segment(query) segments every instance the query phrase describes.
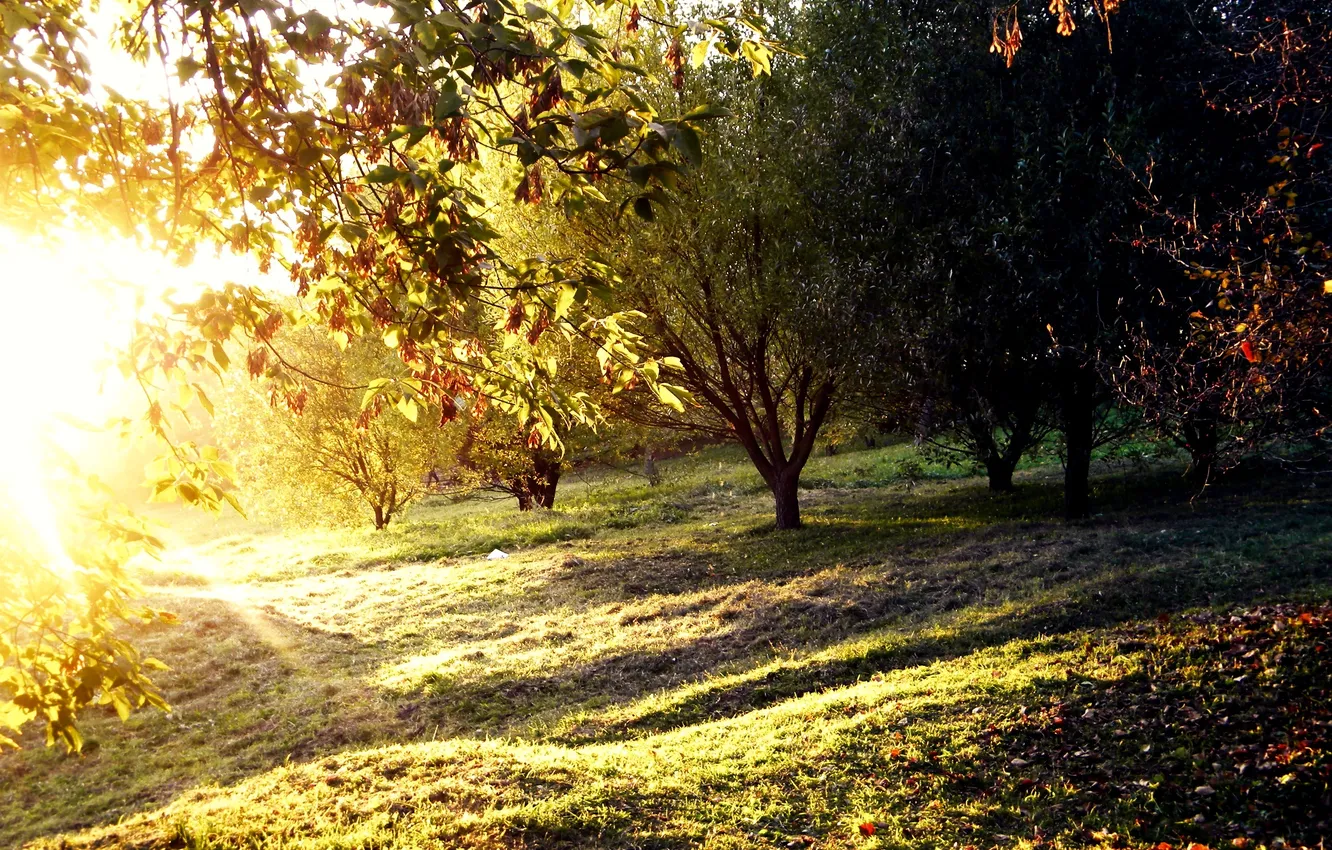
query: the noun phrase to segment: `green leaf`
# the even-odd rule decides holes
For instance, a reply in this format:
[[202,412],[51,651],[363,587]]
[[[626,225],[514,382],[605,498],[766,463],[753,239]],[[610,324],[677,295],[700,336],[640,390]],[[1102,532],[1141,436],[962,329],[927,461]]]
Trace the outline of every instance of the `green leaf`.
[[23,119],[23,114],[20,108],[12,104],[0,105],[0,130],[8,130],[18,125]]
[[705,104],[695,108],[683,116],[682,120],[689,121],[728,117],[732,115],[732,111],[722,106]]
[[128,720],[131,710],[131,706],[121,689],[115,689],[110,692],[109,696],[118,716],[122,722]]
[[613,383],[612,394],[617,394],[625,389],[628,384],[634,377],[634,372],[630,369],[622,369],[617,371],[615,379]]
[[633,200],[633,209],[636,215],[646,221],[655,221],[655,211],[648,197],[641,196]]
[[203,65],[187,55],[178,60],[176,64],[177,75],[180,82],[184,83],[196,75],[199,71],[203,70]]
[[367,182],[375,184],[384,184],[392,182],[400,177],[404,173],[386,164],[382,164],[377,166],[367,173],[365,178]]
[[0,727],[6,728],[17,731],[26,722],[31,719],[30,713],[8,701],[2,701],[0,705]]
[[332,22],[328,17],[317,11],[312,11],[307,13],[303,16],[306,30],[310,37],[315,39],[319,38],[328,32],[333,26]]
[[434,106],[433,117],[436,122],[458,115],[464,103],[464,99],[458,92],[445,88],[439,95]]
[[370,234],[369,229],[363,225],[350,222],[339,225],[339,231],[342,236],[350,242],[359,242],[367,238]]
[[696,167],[701,165],[703,158],[701,140],[696,130],[686,125],[680,125],[672,135],[672,142],[690,164]]
[[414,424],[418,422],[420,410],[419,406],[415,400],[408,397],[404,396],[398,402],[395,406],[397,410],[403,414],[406,418]]
[[568,313],[574,303],[577,292],[577,286],[568,281],[563,281],[559,284],[556,296],[554,315],[556,320],[564,318]]
[[414,28],[414,32],[422,46],[428,51],[434,52],[438,44],[438,32],[434,21],[426,21],[419,24]]
[[751,63],[754,78],[764,75],[771,76],[771,70],[770,59],[773,53],[767,46],[755,41],[744,41],[741,47],[741,53]]
[[645,187],[653,173],[653,165],[649,163],[640,165],[630,166],[628,169],[628,174],[631,180],[640,187]]

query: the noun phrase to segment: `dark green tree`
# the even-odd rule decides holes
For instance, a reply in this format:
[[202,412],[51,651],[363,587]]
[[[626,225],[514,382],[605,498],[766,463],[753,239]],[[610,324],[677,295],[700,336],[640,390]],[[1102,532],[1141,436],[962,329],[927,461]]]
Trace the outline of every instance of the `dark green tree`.
[[[1022,17],[1027,42],[1009,65],[986,54],[991,18],[989,5],[905,2],[858,3],[852,16],[843,4],[811,4],[810,53],[836,95],[832,134],[842,141],[843,182],[827,200],[848,214],[834,221],[859,273],[882,276],[892,330],[886,337],[901,371],[883,375],[882,404],[920,417],[927,434],[940,427],[962,438],[1002,488],[1008,467],[1039,434],[1045,410],[1061,435],[1065,462],[1065,513],[1074,518],[1088,513],[1092,451],[1121,430],[1103,365],[1123,355],[1126,326],[1140,327],[1165,292],[1190,285],[1178,268],[1141,244],[1140,230],[1150,214],[1138,201],[1135,174],[1149,168],[1157,185],[1205,204],[1226,176],[1212,168],[1218,148],[1235,145],[1234,125],[1198,97],[1198,70],[1211,60],[1206,36],[1220,25],[1215,8],[1174,0],[1142,0],[1116,22],[1113,52],[1091,4],[1066,3],[1074,31],[1066,35]],[[1018,9],[1015,16],[1045,15],[1045,10]]]

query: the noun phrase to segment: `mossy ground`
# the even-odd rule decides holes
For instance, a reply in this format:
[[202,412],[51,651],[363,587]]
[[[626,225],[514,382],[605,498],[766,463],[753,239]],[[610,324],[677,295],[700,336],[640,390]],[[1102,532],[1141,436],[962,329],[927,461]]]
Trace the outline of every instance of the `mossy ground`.
[[[719,448],[668,463],[660,488],[614,472],[568,480],[559,510],[521,516],[505,502],[429,503],[388,533],[288,531],[198,520],[182,530],[167,560],[141,570],[155,604],[180,612],[184,625],[139,633],[137,640],[174,669],[161,677],[172,713],[90,718],[83,757],[39,747],[0,756],[0,845],[131,847],[1024,847],[1317,845],[1330,831],[1328,600],[1332,595],[1332,493],[1320,478],[1240,476],[1194,500],[1171,465],[1105,466],[1096,481],[1097,517],[1076,524],[1058,521],[1058,468],[1036,464],[1019,475],[1018,494],[995,497],[965,471],[915,462],[906,446],[817,458],[804,493],[806,529],[772,531],[769,498],[737,453]],[[507,561],[484,561],[492,547],[512,553]]]

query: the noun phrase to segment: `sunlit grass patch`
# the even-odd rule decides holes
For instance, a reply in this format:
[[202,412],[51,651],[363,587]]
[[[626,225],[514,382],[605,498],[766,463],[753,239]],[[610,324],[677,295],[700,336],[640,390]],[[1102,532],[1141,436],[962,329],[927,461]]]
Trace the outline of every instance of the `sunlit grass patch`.
[[[192,792],[161,812],[83,835],[75,845],[246,847],[261,837],[299,847],[555,846],[947,847],[969,841],[1016,847],[1145,847],[1193,842],[1311,843],[1326,815],[1327,730],[1310,731],[1307,724],[1332,708],[1327,690],[1306,693],[1327,636],[1327,610],[1290,608],[1190,623],[1136,624],[1120,630],[1021,640],[791,698],[766,708],[629,741],[578,747],[508,741],[444,741],[376,748],[279,768],[232,788]],[[1236,688],[1227,672],[1250,666],[1231,651],[1237,644],[1256,647],[1275,693]],[[1260,770],[1261,780],[1245,779],[1240,767],[1257,763],[1287,753]],[[1221,754],[1230,724],[1240,732],[1241,748]],[[1225,706],[1226,723],[1204,721],[1211,705]],[[1249,804],[1228,810],[1220,802],[1236,796]]]
[[[1157,836],[1206,838],[1208,826],[1191,832],[1193,809],[1170,824],[1131,825],[1151,808],[1152,775],[1131,774],[1123,792],[1063,781],[1029,754],[1033,734],[1054,735],[1051,707],[1093,697],[1110,699],[1179,672],[1173,688],[1209,689],[1218,655],[1209,648],[1193,654],[1154,632],[1157,615],[1282,600],[1316,602],[1332,594],[1332,504],[1299,481],[1243,482],[1191,503],[1168,468],[1097,478],[1101,516],[1074,525],[1057,521],[1058,469],[1028,469],[1015,495],[993,497],[979,480],[939,476],[860,487],[864,464],[891,469],[909,446],[815,458],[825,485],[803,492],[807,527],[795,534],[773,531],[770,500],[729,448],[670,461],[660,488],[615,473],[574,479],[559,510],[522,515],[506,502],[428,502],[386,533],[348,529],[289,533],[224,524],[184,530],[167,562],[140,568],[159,605],[182,612],[185,625],[135,637],[176,669],[163,678],[174,715],[137,714],[123,727],[109,715],[91,721],[92,754],[79,761],[39,748],[0,757],[0,835],[17,841],[102,824],[166,805],[164,813],[90,834],[114,846],[289,847],[582,846],[837,847],[1104,846]],[[1060,772],[1082,765],[1076,749],[1058,755]],[[1142,763],[1119,747],[1107,769]],[[1098,795],[1130,801],[1087,811]],[[511,553],[505,561],[484,560],[492,547]],[[1116,742],[1113,725],[1092,732]]]

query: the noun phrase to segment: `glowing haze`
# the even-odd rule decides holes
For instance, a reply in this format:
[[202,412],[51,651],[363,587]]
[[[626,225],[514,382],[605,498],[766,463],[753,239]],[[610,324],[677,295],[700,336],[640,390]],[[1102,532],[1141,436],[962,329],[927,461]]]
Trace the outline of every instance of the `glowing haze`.
[[49,488],[54,452],[61,451],[77,456],[90,434],[70,424],[70,419],[99,426],[110,416],[126,414],[127,385],[114,366],[114,353],[130,341],[135,321],[162,311],[168,293],[180,300],[227,281],[254,282],[260,278],[252,262],[236,256],[201,257],[184,269],[163,256],[140,248],[131,241],[71,232],[42,239],[0,227],[0,287],[9,320],[0,338],[0,387],[5,399],[0,416],[0,503],[19,513],[55,562],[68,564],[58,534],[60,506],[53,503]]

